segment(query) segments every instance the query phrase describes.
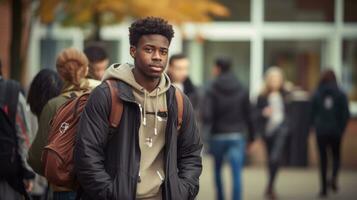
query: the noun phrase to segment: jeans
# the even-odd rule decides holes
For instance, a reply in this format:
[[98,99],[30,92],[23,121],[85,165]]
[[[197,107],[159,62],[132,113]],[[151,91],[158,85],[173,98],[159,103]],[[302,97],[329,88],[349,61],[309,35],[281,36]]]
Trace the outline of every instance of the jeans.
[[217,137],[213,137],[210,141],[210,153],[213,155],[215,163],[215,180],[217,191],[217,200],[224,200],[224,194],[221,173],[222,166],[225,158],[229,160],[231,166],[233,177],[233,200],[242,200],[241,177],[241,171],[243,167],[245,151],[245,140],[240,134],[236,133],[230,133],[232,134],[218,135]]
[[75,200],[76,196],[76,192],[53,192],[53,200]]

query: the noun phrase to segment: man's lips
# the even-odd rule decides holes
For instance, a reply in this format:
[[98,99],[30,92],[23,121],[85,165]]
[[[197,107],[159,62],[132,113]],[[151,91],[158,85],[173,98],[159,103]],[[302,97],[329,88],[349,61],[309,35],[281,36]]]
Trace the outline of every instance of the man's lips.
[[162,71],[164,67],[160,65],[149,65],[150,69],[154,71],[161,72]]

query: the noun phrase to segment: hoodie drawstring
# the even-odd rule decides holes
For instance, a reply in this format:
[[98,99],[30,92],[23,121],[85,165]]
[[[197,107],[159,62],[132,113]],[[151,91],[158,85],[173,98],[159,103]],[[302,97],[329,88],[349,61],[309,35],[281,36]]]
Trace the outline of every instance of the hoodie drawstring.
[[144,98],[143,113],[143,125],[146,126],[146,107],[147,93],[145,89],[144,90]]
[[157,125],[158,111],[158,101],[159,97],[158,99],[158,94],[160,90],[160,88],[157,88],[156,92],[156,96],[155,111],[155,120],[154,135],[156,136],[158,134],[157,131]]

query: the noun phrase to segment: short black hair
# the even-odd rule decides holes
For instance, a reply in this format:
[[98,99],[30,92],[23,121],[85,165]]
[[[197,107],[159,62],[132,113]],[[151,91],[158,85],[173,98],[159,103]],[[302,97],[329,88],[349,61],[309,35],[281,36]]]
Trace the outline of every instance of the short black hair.
[[216,66],[223,72],[226,72],[230,70],[231,68],[231,59],[222,57],[221,58],[217,58],[215,62]]
[[145,18],[139,19],[132,23],[130,27],[129,28],[129,37],[130,45],[133,46],[137,46],[139,40],[143,35],[158,34],[163,36],[167,38],[170,44],[171,40],[174,36],[174,31],[172,25],[168,24],[169,23],[165,20],[161,18],[157,17],[147,17]]
[[108,59],[108,55],[104,48],[102,46],[95,44],[91,44],[93,45],[90,45],[84,49],[84,52],[88,59],[90,63],[96,63],[102,61],[106,59]]
[[185,54],[179,53],[181,54],[175,54],[170,57],[169,61],[169,65],[172,65],[175,60],[186,59],[187,59],[187,56]]

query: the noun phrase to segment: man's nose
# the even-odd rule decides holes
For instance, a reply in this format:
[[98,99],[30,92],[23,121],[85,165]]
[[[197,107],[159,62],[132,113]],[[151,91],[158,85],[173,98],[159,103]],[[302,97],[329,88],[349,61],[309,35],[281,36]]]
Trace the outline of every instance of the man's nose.
[[159,51],[154,51],[152,58],[154,60],[160,60],[161,62],[162,59]]

